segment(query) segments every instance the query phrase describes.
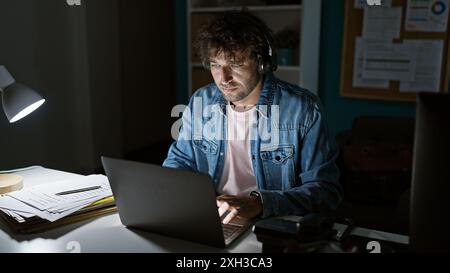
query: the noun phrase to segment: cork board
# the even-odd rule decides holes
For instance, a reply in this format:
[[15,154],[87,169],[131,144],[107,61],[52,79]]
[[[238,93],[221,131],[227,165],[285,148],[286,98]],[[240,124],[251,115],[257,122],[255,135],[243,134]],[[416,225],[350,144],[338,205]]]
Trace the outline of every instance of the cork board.
[[[341,88],[340,92],[343,97],[392,101],[399,101],[414,102],[418,91],[410,92],[400,91],[400,81],[396,80],[390,80],[387,88],[369,87],[357,87],[353,85],[355,53],[357,37],[362,37],[363,31],[364,9],[356,9],[354,0],[345,0],[345,19],[344,34],[342,56],[341,79]],[[401,7],[401,18],[400,37],[395,39],[391,39],[393,43],[402,43],[406,40],[442,40],[443,45],[442,58],[442,63],[440,68],[439,93],[448,93],[450,67],[450,63],[448,60],[450,56],[449,45],[449,31],[448,20],[445,32],[440,32],[406,31],[405,24],[408,0],[392,0],[392,7]],[[373,9],[379,7],[369,7]]]

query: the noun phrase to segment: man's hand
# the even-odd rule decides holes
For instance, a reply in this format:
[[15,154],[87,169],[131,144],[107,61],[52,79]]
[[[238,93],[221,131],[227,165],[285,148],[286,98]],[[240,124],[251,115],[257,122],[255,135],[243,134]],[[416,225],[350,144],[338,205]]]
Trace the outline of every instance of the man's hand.
[[246,219],[251,219],[259,215],[262,211],[262,206],[261,201],[258,197],[252,196],[239,197],[227,195],[223,195],[216,198],[220,217],[222,217],[229,210],[229,214],[222,220],[223,224],[228,224],[232,219],[236,217],[240,217]]

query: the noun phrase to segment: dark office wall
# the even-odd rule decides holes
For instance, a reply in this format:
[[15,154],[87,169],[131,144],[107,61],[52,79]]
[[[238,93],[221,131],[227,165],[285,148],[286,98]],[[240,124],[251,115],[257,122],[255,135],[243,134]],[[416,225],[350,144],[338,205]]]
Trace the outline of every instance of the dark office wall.
[[322,21],[321,46],[320,77],[319,89],[321,98],[324,104],[327,117],[330,129],[334,134],[350,129],[354,118],[361,115],[390,116],[399,116],[410,117],[415,115],[415,103],[406,103],[390,102],[343,98],[339,95],[340,91],[341,59],[344,25],[344,3],[351,0],[323,0]]
[[176,87],[177,93],[177,103],[182,104],[187,104],[189,100],[188,91],[188,72],[187,49],[186,45],[188,41],[187,34],[187,28],[186,24],[187,20],[187,1],[183,0],[175,0],[176,28],[176,56],[177,78],[177,83]]
[[[124,150],[126,154],[145,152],[152,152],[153,148],[159,148],[159,143],[163,142],[170,137],[170,133],[172,120],[170,116],[172,108],[175,104],[175,86],[176,82],[175,53],[175,14],[174,1],[154,1],[128,0],[120,2],[121,61],[124,116]],[[164,154],[167,148],[163,146]],[[157,154],[149,156],[161,156]]]
[[[0,170],[23,167],[35,164],[52,168],[91,174],[101,166],[100,155],[121,156],[133,151],[144,152],[152,151],[146,157],[160,157],[168,151],[161,143],[170,140],[170,130],[173,121],[170,116],[171,110],[175,103],[175,52],[174,1],[111,0],[81,1],[81,6],[70,6],[63,0],[0,0],[0,64],[5,65],[18,80],[38,90],[48,101],[36,112],[15,124],[9,124],[3,114],[0,114]],[[155,152],[155,146],[161,150]]]
[[97,0],[95,1],[85,1],[87,7],[86,14],[87,30],[86,28],[87,45],[88,49],[87,56],[89,67],[89,80],[91,107],[91,111],[90,116],[92,125],[94,165],[96,169],[101,166],[100,157],[103,155],[122,157],[124,153],[123,150],[123,108],[122,101],[123,97],[121,83],[120,39],[119,20],[119,3],[126,0]]
[[38,90],[48,100],[41,109],[15,124],[9,124],[3,114],[0,115],[0,169],[24,167],[33,164],[41,165],[52,168],[85,173],[90,173],[98,167],[99,161],[98,155],[102,153],[121,154],[121,120],[117,121],[120,103],[118,103],[118,66],[114,59],[118,59],[117,47],[118,43],[117,34],[109,31],[117,22],[117,1],[104,0],[93,4],[83,0],[81,6],[68,6],[66,1],[56,0],[39,1],[35,0],[24,0],[18,1],[0,0],[0,64],[6,65],[16,79]]
[[[80,137],[81,131],[86,135],[90,135],[90,127],[85,115],[80,116],[76,114],[81,107],[80,102],[84,94],[84,82],[77,80],[80,72],[71,64],[77,61],[72,51],[83,52],[84,48],[76,38],[79,32],[71,33],[67,30],[71,28],[73,21],[72,14],[63,1],[37,1],[29,0],[15,1],[1,0],[0,5],[1,14],[0,19],[1,35],[2,39],[0,43],[0,62],[6,66],[19,82],[23,82],[39,91],[48,101],[36,112],[15,124],[9,124],[3,114],[0,117],[1,132],[0,137],[2,168],[9,167],[15,168],[33,164],[46,165],[54,167],[67,167],[81,160],[82,155],[88,153],[89,147],[85,137]],[[81,68],[82,59],[78,59]]]
[[[37,89],[42,89],[43,85],[40,80],[38,67],[36,66],[35,55],[35,48],[30,46],[36,38],[36,33],[34,24],[34,8],[29,1],[12,1],[0,0],[0,9],[1,13],[0,20],[0,64],[5,65],[18,81],[22,81],[26,82]],[[46,128],[47,123],[44,120],[48,114],[41,110],[33,116],[16,124],[14,127],[10,126],[2,111],[0,111],[0,169],[15,166],[15,163],[19,163],[20,155],[25,155],[30,154],[27,161],[34,162],[46,157],[45,153],[47,149],[45,140],[48,135]],[[20,10],[21,20],[16,20]],[[27,2],[27,5],[22,4]]]

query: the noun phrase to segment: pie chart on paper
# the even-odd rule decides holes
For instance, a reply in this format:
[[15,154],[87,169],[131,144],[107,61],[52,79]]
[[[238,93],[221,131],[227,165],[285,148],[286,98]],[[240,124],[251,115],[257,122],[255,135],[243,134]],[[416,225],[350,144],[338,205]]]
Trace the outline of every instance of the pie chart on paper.
[[447,9],[447,6],[445,2],[441,1],[436,1],[432,4],[431,11],[434,15],[441,15],[445,13]]

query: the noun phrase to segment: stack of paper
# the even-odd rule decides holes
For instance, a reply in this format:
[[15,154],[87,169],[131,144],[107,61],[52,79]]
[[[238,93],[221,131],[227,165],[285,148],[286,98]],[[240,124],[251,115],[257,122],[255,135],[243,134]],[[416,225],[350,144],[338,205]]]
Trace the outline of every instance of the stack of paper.
[[[53,222],[71,214],[99,200],[112,196],[112,192],[106,176],[102,175],[91,175],[80,178],[39,185],[34,187],[25,188],[20,191],[10,193],[0,197],[0,210],[6,214],[14,218],[17,222],[22,223],[27,221],[27,219],[37,216],[48,221]],[[97,189],[77,192],[63,195],[57,195],[57,193],[87,189],[87,188],[98,187]]]

